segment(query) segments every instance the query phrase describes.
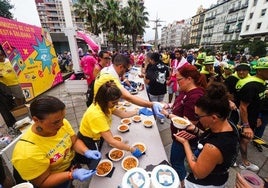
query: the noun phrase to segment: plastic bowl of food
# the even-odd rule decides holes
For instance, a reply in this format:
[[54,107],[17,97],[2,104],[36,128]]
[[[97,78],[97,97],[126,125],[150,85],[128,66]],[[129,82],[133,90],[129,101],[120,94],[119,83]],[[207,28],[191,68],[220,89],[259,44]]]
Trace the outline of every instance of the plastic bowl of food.
[[126,124],[123,124],[119,125],[117,129],[118,129],[119,132],[123,133],[128,131],[129,130],[129,126]]
[[137,123],[142,121],[140,120],[142,119],[141,116],[137,115],[136,115],[132,117],[132,120]]
[[124,151],[116,148],[112,148],[109,152],[108,154],[109,158],[113,161],[117,161],[121,160],[124,156]]
[[122,142],[123,141],[123,137],[119,135],[114,135],[113,137],[114,139],[119,141]]
[[132,103],[127,101],[125,101],[123,105],[129,107],[127,106],[131,106]]
[[127,156],[125,157],[124,157],[121,163],[122,168],[125,170],[126,170],[126,171],[139,166],[139,162],[137,158],[133,156]]
[[111,171],[113,167],[113,165],[112,161],[111,161],[107,159],[102,159],[99,163],[96,169],[97,170],[96,175],[99,176],[103,177],[109,174]]
[[143,121],[143,125],[148,128],[151,128],[153,125],[153,121],[151,120],[147,119]]
[[170,120],[172,120],[174,126],[179,129],[186,129],[188,125],[189,126],[191,124],[190,121],[181,117],[174,117]]
[[144,143],[138,142],[135,143],[131,146],[137,148],[142,152],[143,154],[146,150],[147,149]]
[[127,125],[131,124],[132,121],[131,118],[123,118],[121,121],[122,124],[127,124]]

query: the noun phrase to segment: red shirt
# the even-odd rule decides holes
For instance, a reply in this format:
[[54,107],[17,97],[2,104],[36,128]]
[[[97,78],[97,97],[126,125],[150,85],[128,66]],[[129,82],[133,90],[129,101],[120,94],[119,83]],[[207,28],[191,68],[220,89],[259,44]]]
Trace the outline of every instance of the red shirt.
[[[172,108],[172,114],[182,117],[186,117],[191,121],[197,121],[194,109],[196,101],[202,96],[204,95],[204,89],[199,87],[198,87],[194,89],[193,89],[186,93],[186,92],[181,91],[179,92],[179,96],[177,97],[176,98]],[[178,130],[176,127],[175,128],[172,122],[171,122],[170,126],[172,135],[177,132]],[[172,136],[173,138],[174,140],[174,137]]]

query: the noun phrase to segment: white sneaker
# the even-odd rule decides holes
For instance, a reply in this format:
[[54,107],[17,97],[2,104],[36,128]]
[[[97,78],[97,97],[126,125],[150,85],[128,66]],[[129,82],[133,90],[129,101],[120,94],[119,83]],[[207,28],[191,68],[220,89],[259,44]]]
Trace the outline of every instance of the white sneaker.
[[256,165],[252,163],[249,163],[249,165],[246,165],[242,163],[240,165],[239,163],[239,168],[243,170],[244,170],[259,171],[259,167]]

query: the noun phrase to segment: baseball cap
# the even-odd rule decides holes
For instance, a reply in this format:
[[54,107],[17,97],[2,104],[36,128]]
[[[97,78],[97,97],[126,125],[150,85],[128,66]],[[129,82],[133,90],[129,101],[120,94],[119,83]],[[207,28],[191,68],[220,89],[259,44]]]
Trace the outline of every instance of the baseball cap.
[[206,53],[202,52],[204,53],[199,53],[197,57],[197,60],[204,60],[206,56]]
[[234,66],[230,64],[225,64],[224,67],[224,69],[228,69],[232,71],[234,70]]
[[215,60],[215,57],[213,56],[206,56],[205,59],[204,65],[205,63],[205,65],[214,64]]
[[268,57],[261,57],[263,58],[259,58],[257,61],[256,65],[253,66],[254,69],[268,69]]
[[250,71],[250,65],[247,63],[240,63],[236,65],[235,68],[236,71],[241,70],[246,70]]

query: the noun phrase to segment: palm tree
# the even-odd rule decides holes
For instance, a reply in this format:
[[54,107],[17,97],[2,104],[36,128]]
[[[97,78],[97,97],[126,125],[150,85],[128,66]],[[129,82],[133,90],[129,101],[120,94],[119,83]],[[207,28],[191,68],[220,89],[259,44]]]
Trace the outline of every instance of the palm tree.
[[118,46],[117,37],[119,29],[122,25],[121,11],[119,3],[117,0],[106,0],[105,2],[104,0],[103,8],[101,11],[102,19],[101,29],[106,32],[110,32],[114,35],[113,36],[112,42],[115,49],[118,50]]
[[128,5],[129,6],[125,7],[126,11],[128,14],[127,18],[129,23],[128,25],[129,27],[130,33],[132,36],[132,45],[134,50],[136,50],[136,46],[137,40],[138,35],[143,35],[143,34],[145,31],[146,22],[148,22],[148,12],[145,11],[145,8],[143,4],[141,4],[139,0],[130,0],[128,1]]
[[9,0],[0,0],[0,16],[10,19],[14,18],[13,17],[12,13],[9,11],[14,8],[14,5],[11,5]]
[[84,18],[86,23],[90,24],[89,25],[89,31],[98,36],[101,31],[100,26],[99,28],[100,19],[100,15],[99,15],[101,8],[102,10],[102,5],[99,0],[79,0],[78,3],[74,4],[74,10],[77,15],[81,18]]

